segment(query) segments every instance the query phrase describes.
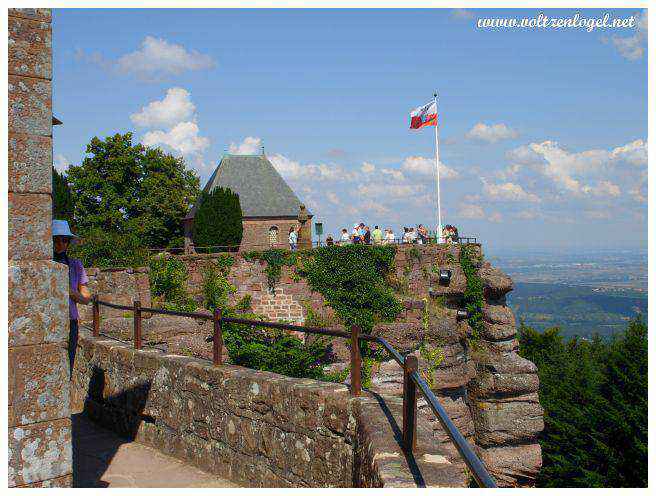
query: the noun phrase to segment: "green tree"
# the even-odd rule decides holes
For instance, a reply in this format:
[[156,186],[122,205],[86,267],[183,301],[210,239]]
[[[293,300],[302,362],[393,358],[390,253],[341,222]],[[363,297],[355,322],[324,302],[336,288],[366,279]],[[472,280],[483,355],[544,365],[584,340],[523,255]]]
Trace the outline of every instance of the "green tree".
[[74,224],[74,205],[70,187],[69,187],[66,176],[53,168],[52,173],[53,219],[67,220],[72,227]]
[[80,259],[85,267],[142,267],[148,263],[149,254],[147,249],[143,247],[141,239],[134,233],[120,234],[105,231],[97,227],[86,230],[79,244],[74,244],[69,251],[71,256]]
[[238,195],[227,188],[218,187],[209,192],[203,191],[199,198],[193,225],[193,236],[194,244],[199,247],[240,245],[243,233],[242,218],[242,212]]
[[165,153],[158,149],[132,143],[132,133],[109,136],[103,140],[94,137],[86,147],[87,155],[80,166],[71,166],[68,171],[68,180],[73,193],[75,220],[79,230],[83,233],[94,228],[117,234],[133,233],[139,237],[145,247],[165,247],[171,244],[179,244],[183,235],[182,220],[198,193],[199,180],[194,172],[185,169],[184,160]]
[[541,333],[521,323],[520,330],[520,354],[537,364],[540,381],[540,400],[545,412],[545,428],[538,439],[542,448],[543,465],[537,481],[540,487],[626,487],[645,486],[647,482],[647,328],[640,320],[630,324],[624,335],[609,343],[596,336],[591,340],[573,339],[565,341],[556,327]]
[[606,449],[600,465],[600,471],[605,474],[610,485],[618,487],[646,487],[648,480],[647,466],[648,430],[648,366],[647,325],[640,319],[635,319],[628,327],[624,334],[613,339],[609,346],[609,352],[606,362],[605,379],[601,389],[602,400],[598,407],[605,413],[599,417],[599,431],[604,432]]

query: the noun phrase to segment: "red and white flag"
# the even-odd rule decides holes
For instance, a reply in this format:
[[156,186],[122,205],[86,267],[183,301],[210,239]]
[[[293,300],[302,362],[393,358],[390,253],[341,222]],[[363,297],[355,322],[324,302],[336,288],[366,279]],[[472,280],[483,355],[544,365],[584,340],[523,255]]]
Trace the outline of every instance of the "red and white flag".
[[426,104],[411,111],[410,116],[411,118],[410,129],[419,129],[428,126],[437,126],[437,105],[434,100]]

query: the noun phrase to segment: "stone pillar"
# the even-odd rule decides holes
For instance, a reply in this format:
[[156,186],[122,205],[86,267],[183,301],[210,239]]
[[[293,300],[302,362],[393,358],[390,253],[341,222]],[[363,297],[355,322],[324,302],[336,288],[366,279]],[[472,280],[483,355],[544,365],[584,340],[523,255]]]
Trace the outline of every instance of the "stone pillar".
[[481,449],[481,458],[499,486],[522,487],[533,487],[542,464],[541,449],[537,439],[544,426],[543,411],[538,398],[539,380],[535,364],[517,354],[519,345],[516,333],[515,318],[511,308],[506,305],[506,294],[514,288],[511,278],[485,261],[478,272],[484,286],[483,329],[474,358],[478,371],[477,376],[469,384],[469,393],[476,432],[476,442]]
[[69,404],[69,372],[67,351],[68,329],[68,270],[64,265],[52,262],[51,214],[52,127],[51,84],[52,72],[51,9],[8,9],[8,88],[9,98],[8,121],[8,347],[8,486],[53,487],[68,487],[72,485],[71,422]]

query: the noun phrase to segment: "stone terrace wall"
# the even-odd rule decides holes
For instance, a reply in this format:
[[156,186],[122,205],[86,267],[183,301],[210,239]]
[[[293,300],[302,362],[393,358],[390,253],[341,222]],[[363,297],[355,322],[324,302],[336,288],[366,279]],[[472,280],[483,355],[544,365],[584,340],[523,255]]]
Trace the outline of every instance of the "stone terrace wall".
[[[536,436],[543,428],[543,413],[537,394],[539,385],[536,366],[518,355],[515,320],[512,311],[506,304],[506,295],[512,288],[512,279],[485,262],[477,269],[484,285],[483,334],[475,339],[467,322],[457,320],[457,311],[464,308],[462,299],[467,283],[460,261],[460,245],[400,246],[397,251],[395,280],[407,308],[394,323],[380,323],[372,333],[384,337],[403,354],[412,353],[418,356],[420,372],[429,382],[451,418],[466,438],[478,447],[482,458],[501,486],[531,486],[541,465],[541,452]],[[246,294],[252,295],[254,310],[272,319],[303,323],[307,306],[330,322],[333,318],[333,311],[324,305],[322,296],[312,292],[304,279],[295,281],[289,268],[283,268],[283,274],[273,293],[269,290],[263,263],[246,261],[237,254],[228,279],[238,288],[233,303]],[[129,302],[140,290],[130,288],[144,287],[147,274],[140,272],[105,272],[98,276],[107,291]],[[371,389],[381,394],[399,396],[402,390],[402,372],[393,359],[375,366]],[[192,294],[201,295],[202,268],[213,260],[213,255],[182,256],[189,270],[188,288]],[[432,428],[434,438],[446,452],[455,455],[455,449],[425,402],[419,400],[420,415]],[[337,362],[348,361],[348,351],[340,340],[336,340],[334,351]],[[452,270],[451,282],[445,286],[439,284],[438,269]],[[419,349],[421,342],[427,350],[438,354],[439,362],[435,367]],[[122,322],[125,337],[130,337],[131,321]],[[207,329],[196,326],[197,332],[208,333]],[[334,368],[343,368],[346,363],[335,363]],[[472,244],[480,254],[480,246]]]
[[8,259],[8,486],[67,487],[72,483],[71,423],[69,408],[69,370],[67,353],[68,327],[68,271],[64,265],[52,262],[51,211],[52,129],[51,95],[52,61],[50,9],[9,9],[8,14],[8,129]]
[[79,341],[72,388],[72,404],[74,411],[83,411],[96,421],[130,439],[134,439],[205,470],[249,487],[331,487],[372,486],[376,487],[465,486],[467,479],[463,464],[437,448],[428,433],[430,428],[420,422],[419,428],[422,439],[414,456],[407,460],[397,443],[401,420],[401,401],[368,395],[351,399],[347,386],[304,379],[296,379],[235,366],[214,367],[206,361],[163,353],[157,350],[135,350],[120,342],[92,338],[84,330]]

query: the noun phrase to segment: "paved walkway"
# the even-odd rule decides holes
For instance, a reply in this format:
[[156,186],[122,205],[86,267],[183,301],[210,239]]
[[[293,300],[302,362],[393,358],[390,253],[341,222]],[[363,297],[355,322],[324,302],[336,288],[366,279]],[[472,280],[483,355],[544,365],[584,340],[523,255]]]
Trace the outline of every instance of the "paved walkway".
[[73,475],[75,487],[139,487],[143,488],[186,487],[239,487],[233,483],[204,472],[139,443],[127,441],[117,436],[112,432],[96,425],[82,414],[73,415]]

